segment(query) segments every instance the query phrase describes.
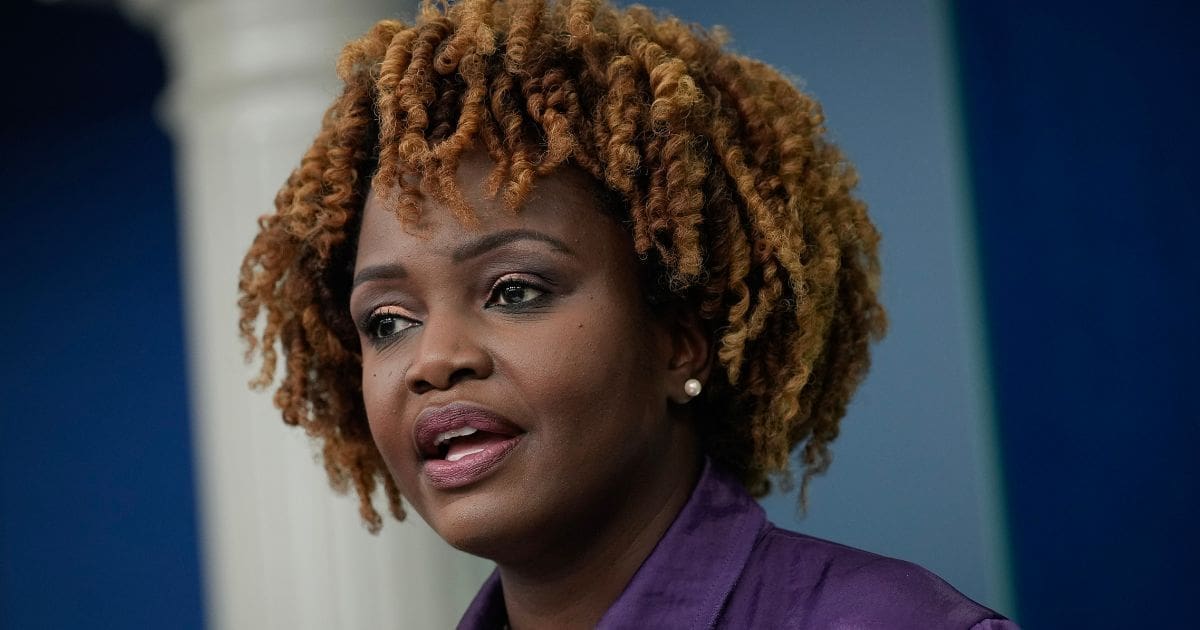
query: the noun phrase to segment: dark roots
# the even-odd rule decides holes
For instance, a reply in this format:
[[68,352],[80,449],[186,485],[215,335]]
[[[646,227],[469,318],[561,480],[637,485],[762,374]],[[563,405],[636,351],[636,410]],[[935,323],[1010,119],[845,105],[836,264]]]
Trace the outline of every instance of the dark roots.
[[[336,66],[345,89],[328,111],[316,139],[275,199],[277,212],[260,219],[260,231],[244,261],[240,281],[241,334],[263,360],[258,387],[272,384],[281,347],[286,369],[274,399],[287,423],[301,426],[322,445],[325,466],[335,489],[356,489],[363,518],[374,532],[382,523],[370,496],[381,481],[393,515],[404,518],[400,494],[370,436],[362,400],[360,345],[347,311],[357,227],[370,184],[396,190],[400,218],[415,219],[421,190],[449,206],[465,222],[474,218],[453,178],[463,151],[484,148],[498,166],[487,185],[513,209],[521,207],[538,178],[568,163],[586,170],[617,198],[637,250],[670,293],[700,313],[714,332],[719,365],[698,406],[701,435],[708,455],[735,473],[756,496],[768,491],[771,474],[790,484],[789,454],[799,445],[804,469],[803,485],[830,465],[829,448],[852,394],[869,367],[869,341],[883,335],[887,320],[878,300],[878,236],[862,203],[852,195],[857,175],[836,147],[825,140],[821,108],[770,66],[723,50],[723,36],[637,6],[620,11],[598,0],[497,2],[479,0],[424,6],[414,26],[385,20],[345,48]],[[265,310],[265,327],[255,323]]]

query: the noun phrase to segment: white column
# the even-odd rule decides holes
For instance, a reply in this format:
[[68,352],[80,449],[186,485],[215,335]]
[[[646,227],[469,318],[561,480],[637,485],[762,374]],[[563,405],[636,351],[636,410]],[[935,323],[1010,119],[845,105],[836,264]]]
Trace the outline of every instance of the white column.
[[255,218],[273,209],[272,198],[318,130],[322,112],[338,92],[334,63],[340,47],[382,17],[411,17],[415,3],[358,0],[124,0],[125,10],[156,29],[168,60],[170,82],[162,104],[163,119],[175,141],[186,294],[186,316],[207,619],[209,627],[221,629],[451,628],[491,567],[449,548],[414,515],[404,524],[388,521],[379,537],[369,535],[359,521],[354,496],[337,497],[329,487],[316,450],[299,429],[284,426],[266,394],[250,392],[246,384],[254,370],[244,364],[237,331],[236,290],[239,264],[256,230]]

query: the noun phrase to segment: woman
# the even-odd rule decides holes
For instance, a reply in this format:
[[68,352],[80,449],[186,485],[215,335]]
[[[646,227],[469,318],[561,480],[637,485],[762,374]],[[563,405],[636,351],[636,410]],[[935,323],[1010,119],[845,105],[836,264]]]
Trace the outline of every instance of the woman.
[[767,65],[723,51],[719,36],[639,8],[619,11],[597,0],[565,2],[471,2],[423,8],[415,26],[386,20],[346,48],[337,66],[346,88],[327,113],[319,135],[284,187],[245,260],[240,284],[243,336],[264,358],[260,387],[273,382],[277,345],[284,349],[286,371],[275,398],[286,420],[321,440],[327,472],[337,488],[354,485],[363,518],[374,532],[383,524],[370,496],[381,482],[394,517],[404,519],[402,496],[450,545],[498,563],[463,619],[462,627],[999,627],[1009,624],[919,567],[774,528],[751,497],[767,493],[770,477],[790,481],[789,454],[799,447],[804,468],[801,487],[830,464],[828,451],[849,398],[868,367],[868,342],[883,333],[886,318],[877,300],[877,234],[852,190],[856,175],[823,133],[820,107]]

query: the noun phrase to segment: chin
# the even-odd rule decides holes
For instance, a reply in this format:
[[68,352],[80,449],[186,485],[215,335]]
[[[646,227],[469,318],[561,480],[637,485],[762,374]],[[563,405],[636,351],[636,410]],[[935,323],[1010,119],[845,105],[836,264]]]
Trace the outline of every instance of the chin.
[[438,529],[437,532],[449,545],[462,552],[499,563],[503,560],[504,555],[500,551],[503,547],[502,538],[496,532],[485,528],[456,526],[448,529]]
[[480,492],[473,492],[454,497],[443,498],[424,515],[427,522],[436,533],[451,546],[466,553],[501,563],[508,561],[520,553],[520,548],[528,543],[537,534],[531,518],[528,501],[511,501],[507,497],[493,496]]

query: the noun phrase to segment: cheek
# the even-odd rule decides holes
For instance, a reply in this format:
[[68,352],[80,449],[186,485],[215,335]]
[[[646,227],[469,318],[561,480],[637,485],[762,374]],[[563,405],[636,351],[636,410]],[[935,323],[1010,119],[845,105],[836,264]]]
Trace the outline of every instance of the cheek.
[[523,337],[523,342],[503,353],[510,357],[508,372],[516,388],[538,414],[555,423],[555,430],[587,431],[591,434],[582,444],[600,444],[598,439],[607,427],[621,432],[646,414],[657,390],[651,353],[644,331],[647,323],[639,320],[637,309],[616,298],[588,295],[559,315]]
[[389,468],[398,482],[402,481],[404,476],[397,473],[409,466],[415,465],[416,458],[411,448],[405,448],[409,442],[405,439],[401,420],[402,416],[402,393],[396,389],[404,386],[402,378],[392,368],[373,359],[365,357],[363,365],[363,397],[370,430],[374,441]]

